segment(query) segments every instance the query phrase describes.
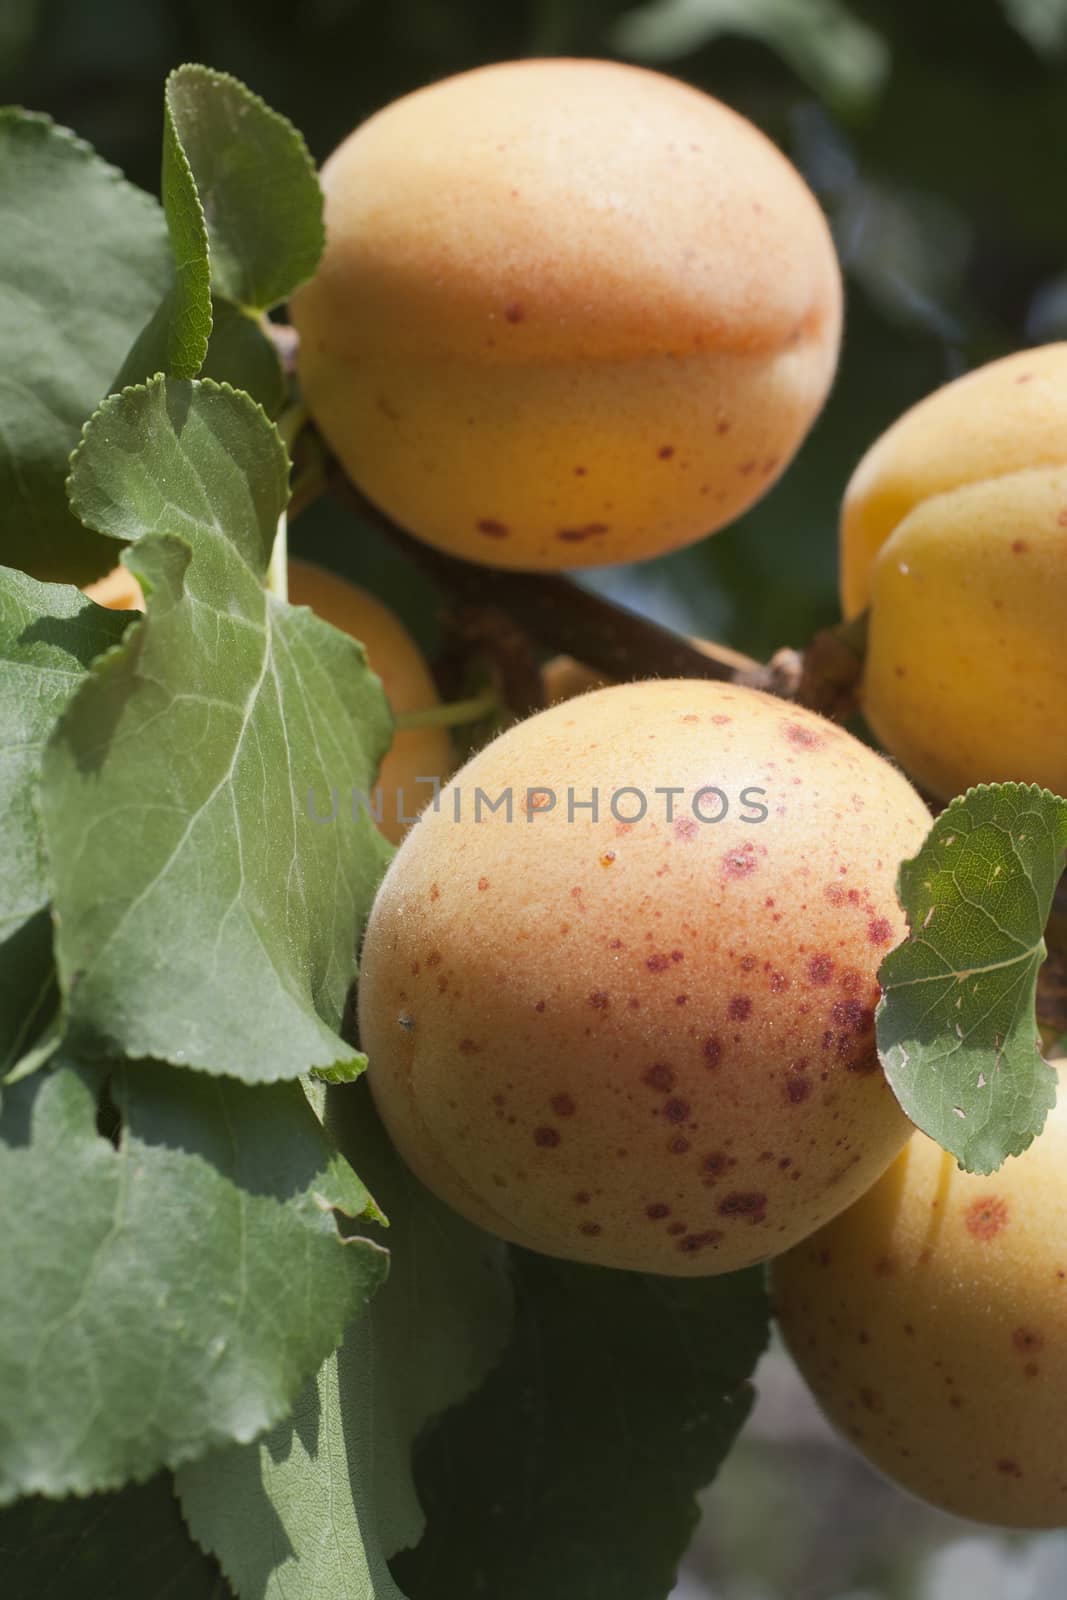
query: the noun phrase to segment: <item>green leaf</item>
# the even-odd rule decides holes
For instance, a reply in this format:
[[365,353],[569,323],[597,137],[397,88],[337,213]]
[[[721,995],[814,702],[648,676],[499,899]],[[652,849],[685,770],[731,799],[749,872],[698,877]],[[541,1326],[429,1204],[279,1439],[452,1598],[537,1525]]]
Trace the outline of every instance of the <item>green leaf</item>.
[[[199,148],[197,129],[206,104],[248,93],[228,78],[210,74],[202,81],[203,69],[185,68],[171,74],[166,86],[162,180],[163,201],[174,262],[175,281],[132,347],[111,387],[115,392],[161,373],[174,378],[193,379],[199,374],[248,391],[271,416],[280,410],[286,395],[284,374],[272,341],[247,309],[211,291],[212,272],[207,223],[197,183],[182,141],[181,126],[191,139],[205,182],[211,183],[214,174]],[[259,107],[269,129],[272,149],[277,140],[274,115]],[[239,199],[236,191],[222,196],[226,205]]]
[[357,1088],[331,1091],[326,1100],[326,1131],[375,1192],[389,1219],[388,1233],[373,1234],[392,1251],[390,1281],[354,1334],[368,1369],[373,1372],[375,1431],[373,1470],[378,1511],[378,1534],[388,1556],[417,1543],[426,1524],[412,1475],[411,1456],[415,1441],[427,1422],[475,1391],[503,1353],[514,1324],[514,1304],[506,1245],[472,1226],[437,1199],[414,1177],[390,1144],[364,1083]]
[[353,1082],[361,1076],[367,1065],[367,1057],[361,1052],[356,1052],[350,1060],[329,1068],[314,1069],[311,1075],[312,1080],[323,1084],[338,1085]]
[[201,376],[244,390],[272,417],[279,415],[287,397],[286,380],[275,345],[256,319],[231,302],[216,296],[213,302],[213,324],[211,337]]
[[506,1342],[512,1307],[503,1244],[479,1232],[434,1199],[404,1168],[389,1145],[363,1085],[327,1092],[327,1127],[350,1158],[364,1162],[390,1218],[391,1275],[369,1309],[303,1395],[292,1418],[255,1446],[216,1453],[178,1473],[177,1483],[186,1519],[203,1546],[216,1554],[239,1595],[269,1600],[401,1600],[385,1561],[401,1545],[417,1538],[424,1522],[411,1477],[411,1443],[428,1417],[461,1398],[480,1382]]
[[999,0],[1008,23],[1032,46],[1037,55],[1055,60],[1062,59],[1067,50],[1067,0]]
[[168,84],[164,99],[164,128],[161,185],[162,200],[172,254],[173,282],[136,340],[111,387],[116,391],[159,373],[178,379],[194,379],[203,366],[212,329],[211,275],[207,226],[197,187],[176,128]]
[[[284,454],[275,430],[246,396],[206,383],[173,385],[160,380],[107,402],[87,429],[71,473],[74,503],[91,524],[120,538],[153,529],[125,558],[147,591],[147,615],[84,683],[45,752],[41,806],[57,919],[56,956],[71,1041],[89,1056],[149,1057],[262,1082],[341,1067],[358,1056],[338,1035],[357,944],[389,848],[351,792],[368,793],[391,732],[387,703],[360,645],[315,617],[265,594],[260,578],[284,495]],[[333,789],[338,816],[313,811]]]
[[131,616],[99,608],[73,588],[42,584],[17,571],[0,567],[0,849],[4,866],[0,878],[0,1079],[33,1041],[56,999],[47,891],[34,800],[43,749],[58,719],[84,679],[93,660],[119,640]]
[[85,583],[112,565],[113,551],[72,517],[64,492],[68,458],[84,421],[106,392],[128,348],[132,331],[153,313],[167,289],[172,271],[162,211],[156,201],[132,186],[82,142],[44,117],[9,108],[0,111],[0,345],[5,353],[0,393],[0,543],[6,563],[45,577]]
[[[248,1441],[279,1420],[382,1280],[386,1255],[370,1241],[340,1238],[333,1212],[356,1216],[370,1208],[369,1195],[345,1161],[331,1150],[297,1084],[255,1089],[147,1063],[113,1069],[101,1107],[97,1103],[102,1074],[63,1062],[6,1090],[0,1122],[0,1284],[4,1285],[5,1323],[0,1372],[0,1505],[24,1494],[60,1495],[110,1489],[234,1441]],[[98,1114],[110,1126],[118,1116],[117,1147],[97,1131]]]
[[375,1467],[369,1447],[372,1426],[369,1378],[356,1328],[352,1330],[300,1396],[289,1419],[259,1444],[217,1452],[175,1475],[185,1520],[202,1548],[215,1556],[240,1600],[404,1600],[392,1579],[375,1527],[374,1494]]
[[288,120],[272,110],[234,77],[195,64],[179,67],[167,80],[167,104],[202,202],[210,238],[212,282],[216,290],[245,308],[262,311],[286,299],[295,287],[313,274],[323,248],[322,197],[315,170],[302,137]]
[[279,520],[287,500],[288,459],[277,431],[249,397],[214,382],[185,383],[155,379],[107,399],[84,429],[82,441],[71,459],[69,487],[72,506],[88,527],[121,541],[134,541],[149,533],[183,536],[200,557],[210,559],[220,581],[223,567],[237,552],[258,583],[265,573]]
[[651,0],[621,17],[614,30],[616,47],[623,53],[653,62],[674,60],[698,50],[725,33],[755,38],[779,54],[818,94],[846,112],[864,108],[878,95],[889,72],[890,52],[883,36],[859,18],[839,0],[722,0]]
[[207,226],[198,188],[179,133],[172,98],[172,79],[168,79],[164,95],[164,125],[161,192],[175,268],[175,283],[171,303],[164,372],[173,378],[195,379],[203,364],[211,331],[211,274]]
[[232,1595],[215,1562],[201,1552],[184,1526],[169,1477],[161,1474],[144,1485],[131,1485],[113,1494],[55,1500],[29,1497],[0,1512],[0,1568],[3,1572],[5,1600],[72,1600],[76,1597],[105,1597],[109,1600],[227,1600]]
[[1042,1058],[1034,1007],[1038,972],[1046,953],[1044,932],[1067,850],[1067,802],[1036,787],[1010,783],[978,786],[952,802],[938,818],[918,855],[901,866],[898,889],[911,929],[908,939],[888,955],[878,974],[884,993],[876,1015],[878,1046],[887,1076],[906,1114],[968,1171],[985,1174],[1029,1147],[1055,1101],[1056,1073]]
[[[210,336],[199,375],[246,391],[271,416],[278,415],[287,397],[285,376],[274,343],[250,314],[218,295],[211,298]],[[110,386],[113,394],[173,369],[167,350],[173,337],[176,291],[172,289],[130,350],[117,377]]]
[[519,1313],[515,1338],[502,1364],[476,1395],[430,1430],[416,1456],[416,1481],[429,1521],[418,1550],[397,1556],[393,1571],[409,1600],[465,1600],[483,1594],[495,1600],[655,1600],[668,1595],[698,1515],[694,1492],[713,1478],[752,1404],[748,1378],[767,1339],[768,1308],[759,1270],[696,1281],[646,1276],[564,1263],[516,1250]]

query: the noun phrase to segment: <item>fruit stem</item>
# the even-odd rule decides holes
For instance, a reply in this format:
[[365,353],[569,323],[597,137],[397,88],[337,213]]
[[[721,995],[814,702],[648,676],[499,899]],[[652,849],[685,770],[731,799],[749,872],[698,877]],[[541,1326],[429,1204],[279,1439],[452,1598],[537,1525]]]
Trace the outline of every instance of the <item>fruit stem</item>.
[[309,420],[309,414],[305,406],[296,400],[283,409],[276,420],[276,426],[285,446],[288,455],[292,457],[294,446],[299,435]]
[[463,700],[450,702],[414,711],[396,714],[395,725],[398,732],[428,727],[450,727],[479,722],[499,709],[499,698],[493,686],[487,686],[479,695]]
[[287,568],[288,564],[287,547],[287,515],[284,511],[278,521],[277,530],[266,577],[266,588],[284,602],[288,600]]
[[294,475],[288,511],[290,519],[294,520],[304,510],[324,493],[328,485],[324,460],[319,455]]
[[[284,510],[278,521],[276,534],[266,578],[266,588],[285,602],[288,598],[288,582],[287,571],[288,563],[287,542],[288,513]],[[276,425],[291,461],[295,442],[310,418],[307,409],[300,402],[293,402],[282,411],[276,421]]]

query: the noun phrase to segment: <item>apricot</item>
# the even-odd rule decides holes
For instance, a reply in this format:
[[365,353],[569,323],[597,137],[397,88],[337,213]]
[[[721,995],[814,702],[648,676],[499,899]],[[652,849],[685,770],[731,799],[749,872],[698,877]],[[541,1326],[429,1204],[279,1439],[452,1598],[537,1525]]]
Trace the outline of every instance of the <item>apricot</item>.
[[552,570],[644,559],[689,543],[737,518],[782,474],[824,401],[835,369],[841,325],[841,278],[828,228],[814,197],[786,158],[746,119],[696,89],[651,71],[605,61],[553,59],[503,63],[467,72],[406,96],[369,119],[334,152],[322,170],[328,242],[318,274],[292,300],[301,382],[312,415],[349,474],[368,496],[414,535],[460,556],[492,566]]
[[[396,615],[375,596],[319,566],[291,557],[287,568],[290,603],[309,606],[319,617],[363,643],[371,667],[381,680],[393,714],[427,709],[440,703],[432,677],[417,645]],[[397,731],[380,768],[377,783],[381,805],[380,830],[392,843],[398,843],[410,825],[410,820],[433,796],[433,787],[425,779],[443,780],[453,765],[449,735],[444,727],[431,726]]]
[[878,1469],[927,1501],[964,1517],[1017,1528],[1067,1526],[1067,1470],[1063,1447],[1067,1418],[1067,1113],[1062,1095],[1038,1141],[992,1176],[968,1175],[928,1137],[917,1132],[887,1172],[856,1204],[773,1264],[772,1286],[782,1332],[801,1372],[824,1410]]
[[[393,713],[427,709],[440,703],[432,677],[416,644],[395,614],[374,596],[330,571],[294,557],[288,563],[289,602],[308,607],[324,620],[363,643],[371,668],[380,678]],[[399,843],[416,812],[432,798],[432,785],[419,779],[443,779],[452,767],[451,744],[445,728],[430,727],[398,731],[379,771],[376,788],[381,793],[370,796],[381,831],[392,843]],[[121,565],[83,591],[91,598],[111,609],[144,609],[144,597],[138,581]]]
[[846,617],[871,607],[862,699],[867,719],[882,744],[923,788],[944,799],[982,781],[1035,781],[1059,793],[1067,792],[1067,741],[1062,736],[1062,708],[1067,696],[1067,659],[1062,648],[1063,619],[1067,614],[1067,343],[1022,352],[987,365],[938,390],[900,418],[860,461],[846,492],[841,525],[842,601]]
[[383,881],[370,918],[362,959],[360,1026],[374,1098],[403,1159],[445,1201],[484,1229],[552,1256],[679,1276],[726,1272],[782,1252],[849,1204],[883,1172],[911,1131],[877,1063],[873,1018],[880,959],[906,932],[893,887],[899,860],[916,852],[930,825],[925,807],[901,775],[852,736],[811,713],[751,689],[705,681],[656,680],[601,689],[545,710],[504,732],[461,769],[407,837]]
[[119,610],[145,610],[144,594],[138,581],[125,567],[118,565],[102,577],[85,586],[82,592],[89,598],[105,608]]

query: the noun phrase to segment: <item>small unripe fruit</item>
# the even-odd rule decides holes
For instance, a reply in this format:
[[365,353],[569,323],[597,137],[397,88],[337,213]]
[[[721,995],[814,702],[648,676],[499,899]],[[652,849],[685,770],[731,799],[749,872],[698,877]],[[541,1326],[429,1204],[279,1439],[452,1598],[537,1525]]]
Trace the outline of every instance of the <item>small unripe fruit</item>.
[[[373,595],[319,566],[294,558],[288,564],[289,602],[307,606],[324,620],[363,643],[371,668],[380,678],[393,714],[424,710],[440,704],[433,678],[416,644],[395,614]],[[380,768],[375,789],[380,790],[381,813],[379,827],[388,839],[397,844],[410,826],[410,819],[434,797],[429,778],[443,780],[452,767],[451,745],[446,728],[430,726],[397,731]]]
[[1062,1095],[1041,1136],[1025,1153],[986,1178],[962,1173],[951,1156],[917,1133],[881,1180],[850,1209],[773,1265],[771,1284],[787,1346],[825,1412],[878,1468],[922,1498],[958,1515],[1015,1528],[1067,1526],[1067,1178],[1067,1111]]
[[651,681],[597,690],[544,711],[498,736],[459,772],[408,836],[384,879],[370,919],[362,958],[360,1025],[374,1097],[402,1157],[437,1195],[489,1231],[551,1255],[644,1271],[690,1275],[731,1271],[786,1249],[864,1192],[899,1150],[910,1130],[879,1068],[872,1029],[879,963],[907,930],[893,890],[898,862],[916,852],[930,824],[926,809],[899,773],[848,734],[809,712],[749,689],[705,681]]
[[1022,352],[990,364],[944,387],[905,414],[865,455],[847,488],[842,517],[842,601],[847,617],[871,607],[863,689],[864,712],[878,738],[922,787],[945,799],[979,782],[1017,780],[1067,792],[1067,740],[1062,735],[1062,708],[1067,698],[1067,656],[1061,642],[1067,608],[1067,343]]
[[352,478],[377,504],[418,537],[469,559],[496,566],[549,570],[643,559],[691,542],[735,519],[779,477],[811,425],[832,381],[840,337],[842,284],[822,211],[793,167],[754,125],[705,94],[659,74],[610,62],[555,59],[498,64],[460,75],[407,96],[375,115],[334,152],[323,169],[328,244],[318,274],[292,300],[301,382],[311,413]]

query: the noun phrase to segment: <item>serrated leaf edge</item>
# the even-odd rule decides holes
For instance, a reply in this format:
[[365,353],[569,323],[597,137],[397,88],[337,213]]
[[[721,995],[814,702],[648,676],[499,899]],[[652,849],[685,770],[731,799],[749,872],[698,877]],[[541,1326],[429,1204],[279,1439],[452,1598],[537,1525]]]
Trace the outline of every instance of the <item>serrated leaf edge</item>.
[[167,379],[166,374],[158,373],[143,381],[129,385],[106,396],[82,425],[78,442],[68,458],[68,472],[65,481],[66,498],[72,512],[84,526],[127,547],[140,541],[125,541],[108,531],[95,528],[80,516],[73,499],[73,480],[76,462],[88,439],[90,431],[101,418],[126,398],[137,393],[149,394],[152,390],[166,386],[167,382],[188,384],[194,389],[236,397],[253,408],[263,419],[276,439],[284,462],[287,480],[291,475],[292,463],[284,441],[275,421],[269,417],[261,403],[246,391],[227,382],[209,378]]
[[[230,87],[270,120],[285,129],[293,138],[296,146],[303,157],[308,173],[319,186],[318,169],[302,131],[283,113],[279,112],[234,74],[196,62],[183,62],[169,73],[166,82],[166,89],[168,93],[172,81],[184,75],[200,77],[212,83]],[[325,223],[320,209],[317,225],[320,260],[325,244]],[[271,306],[250,306],[233,299],[233,303],[254,314],[271,310]],[[289,293],[293,293],[300,284],[292,284]],[[271,305],[284,303],[281,299]]]

